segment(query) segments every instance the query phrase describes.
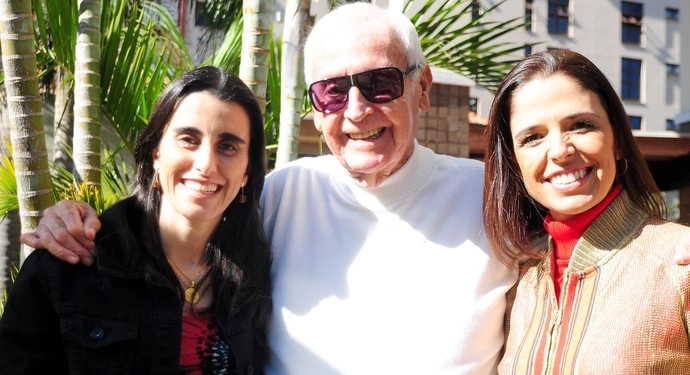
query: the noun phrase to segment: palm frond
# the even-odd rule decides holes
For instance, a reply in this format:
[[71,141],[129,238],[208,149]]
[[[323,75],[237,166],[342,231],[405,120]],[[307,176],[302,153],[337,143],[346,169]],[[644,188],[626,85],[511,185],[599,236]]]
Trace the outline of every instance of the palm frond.
[[212,29],[227,31],[229,27],[236,19],[242,15],[242,1],[212,0],[206,0],[205,3],[199,3],[204,5],[203,13],[209,18],[208,27]]
[[[419,33],[423,49],[428,60],[432,65],[454,71],[473,79],[476,83],[490,90],[495,89],[509,69],[521,58],[526,45],[500,42],[499,38],[525,26],[525,18],[520,16],[501,22],[487,20],[487,16],[507,0],[501,1],[472,17],[473,0],[428,0],[411,18]],[[406,11],[414,4],[408,0],[405,6]]]
[[[13,162],[10,156],[6,155],[2,155],[0,159],[0,216],[2,217],[6,216],[9,212],[19,209],[19,205],[17,195],[17,183],[15,175],[15,171]],[[9,144],[7,147],[12,148]]]
[[153,2],[144,2],[142,6],[129,9],[120,0],[117,7],[110,9],[104,9],[104,21],[109,23],[105,25],[103,53],[101,69],[103,91],[103,111],[115,128],[127,150],[133,154],[136,138],[147,122],[150,113],[160,93],[166,85],[183,71],[191,69],[193,65],[183,40],[175,23],[165,8]]
[[105,203],[113,203],[131,194],[134,181],[133,182],[136,170],[130,169],[131,163],[128,163],[122,155],[123,144],[118,149],[114,150],[107,148],[104,151],[106,157],[103,165],[104,183],[102,187],[104,198]]
[[221,45],[208,59],[204,61],[203,65],[212,65],[226,70],[235,74],[238,74],[241,56],[242,33],[243,27],[243,19],[241,15],[230,25]]
[[52,76],[56,67],[60,66],[68,75],[67,83],[73,78],[76,49],[76,42],[78,23],[77,0],[65,0],[60,2],[45,0],[33,0],[33,6],[35,13],[34,31],[36,43],[37,64],[39,68],[39,79],[47,91],[51,91]]
[[[221,35],[227,36],[230,29],[235,25],[237,20],[242,17],[242,1],[212,0],[207,0],[203,3],[196,3],[195,7],[203,6],[203,9],[196,9],[197,13],[201,13],[198,17],[196,13],[194,18],[201,17],[206,30],[201,36],[197,47],[197,52],[206,57],[208,52],[214,53],[213,51],[218,50],[217,41]],[[228,70],[234,72],[236,70]],[[222,65],[215,65],[220,67]]]

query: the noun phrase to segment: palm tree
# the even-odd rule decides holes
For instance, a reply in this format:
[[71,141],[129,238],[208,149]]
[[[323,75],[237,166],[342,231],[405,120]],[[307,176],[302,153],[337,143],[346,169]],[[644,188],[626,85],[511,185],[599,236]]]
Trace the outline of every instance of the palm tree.
[[[17,179],[17,191],[22,231],[35,230],[43,210],[52,204],[52,188],[49,170],[41,105],[36,68],[36,58],[32,32],[33,20],[30,3],[20,0],[0,1],[0,38],[7,93],[12,142],[12,153]],[[21,259],[28,255],[28,249],[23,249]]]
[[271,36],[271,29],[273,14],[274,0],[243,0],[243,20],[244,24],[242,36],[242,49],[239,76],[249,87],[253,91],[263,108],[266,102],[266,94],[269,60],[270,52],[269,48]]
[[305,38],[309,19],[310,0],[286,0],[284,27],[282,37],[281,80],[281,93],[280,100],[281,104],[280,117],[280,129],[278,147],[276,158],[276,167],[295,159],[298,155],[300,125],[302,117],[302,110],[305,100],[305,83],[303,71],[303,55],[300,50]]
[[[175,22],[163,7],[153,2],[132,2],[128,0],[103,1],[100,22],[96,23],[100,31],[98,47],[91,45],[92,49],[100,48],[100,53],[93,60],[100,61],[100,67],[92,67],[90,71],[95,81],[87,87],[97,84],[102,87],[95,98],[86,99],[91,107],[86,129],[96,134],[99,126],[103,132],[103,148],[105,153],[103,177],[96,180],[98,186],[103,180],[106,195],[105,200],[93,195],[100,195],[101,189],[93,189],[83,192],[73,185],[71,171],[55,164],[56,174],[60,197],[83,197],[103,202],[99,210],[128,193],[131,171],[126,162],[132,159],[135,140],[141,129],[145,126],[150,111],[161,90],[182,71],[190,69],[193,65]],[[64,71],[64,84],[51,85],[58,92],[66,87],[71,94],[76,70],[75,66],[77,39],[77,0],[63,0],[59,3],[54,1],[34,0],[36,13],[36,29],[39,61],[44,73],[60,70]],[[70,112],[58,106],[55,117]],[[84,108],[84,97],[75,102],[76,108]],[[101,170],[101,162],[93,163],[91,169]],[[100,145],[97,154],[92,154],[93,158],[102,156]],[[65,146],[68,150],[64,153],[69,153],[70,144]],[[86,138],[93,138],[92,134],[88,133]],[[97,117],[92,114],[99,112]]]
[[101,183],[101,129],[100,122],[101,118],[100,103],[101,91],[100,68],[101,46],[101,22],[102,4],[101,0],[78,0],[77,4],[79,11],[79,26],[77,35],[74,86],[74,135],[73,139],[74,177],[78,184],[83,183],[100,187]]

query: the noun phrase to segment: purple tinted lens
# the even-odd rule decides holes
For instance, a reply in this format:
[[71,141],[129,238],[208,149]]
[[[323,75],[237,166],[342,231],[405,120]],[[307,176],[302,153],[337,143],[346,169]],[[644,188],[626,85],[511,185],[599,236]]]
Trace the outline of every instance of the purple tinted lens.
[[350,76],[345,76],[314,82],[309,89],[310,97],[314,106],[317,111],[329,113],[337,111],[343,108],[347,102],[349,89],[351,86]]
[[375,103],[384,103],[399,98],[403,93],[404,82],[402,73],[396,68],[384,68],[358,74],[354,78],[356,86],[359,88],[363,96],[369,101]]
[[350,76],[345,76],[328,79],[312,83],[309,88],[309,92],[310,98],[314,107],[317,111],[328,113],[335,112],[341,110],[347,103],[349,90],[353,82],[367,100],[373,103],[384,103],[399,98],[403,93],[404,88],[403,75],[399,69],[391,67],[377,69],[360,73]]

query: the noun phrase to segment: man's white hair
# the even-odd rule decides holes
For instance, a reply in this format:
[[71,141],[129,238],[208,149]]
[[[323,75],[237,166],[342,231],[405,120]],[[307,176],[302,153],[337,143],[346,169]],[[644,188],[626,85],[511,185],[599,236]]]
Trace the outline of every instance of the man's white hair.
[[[313,27],[305,43],[304,52],[305,80],[309,84],[315,81],[314,72],[314,65],[318,58],[320,44],[325,42],[338,43],[339,35],[352,33],[364,25],[370,25],[376,28],[389,28],[398,38],[404,49],[404,53],[407,58],[408,67],[415,65],[424,66],[425,60],[418,34],[414,25],[403,13],[378,7],[367,2],[356,2],[339,6],[321,18]],[[339,32],[329,38],[325,37],[334,29],[340,27]]]

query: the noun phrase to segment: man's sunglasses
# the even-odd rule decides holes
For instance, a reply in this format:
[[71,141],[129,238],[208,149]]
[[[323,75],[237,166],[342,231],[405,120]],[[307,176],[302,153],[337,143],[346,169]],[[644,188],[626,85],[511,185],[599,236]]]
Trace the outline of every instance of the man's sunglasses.
[[339,111],[347,105],[349,89],[353,86],[357,87],[365,99],[373,103],[385,103],[401,97],[404,92],[404,78],[418,69],[420,65],[413,65],[403,73],[397,67],[390,67],[375,69],[352,75],[332,78],[314,82],[309,87],[309,95],[314,109],[320,112],[329,113]]

